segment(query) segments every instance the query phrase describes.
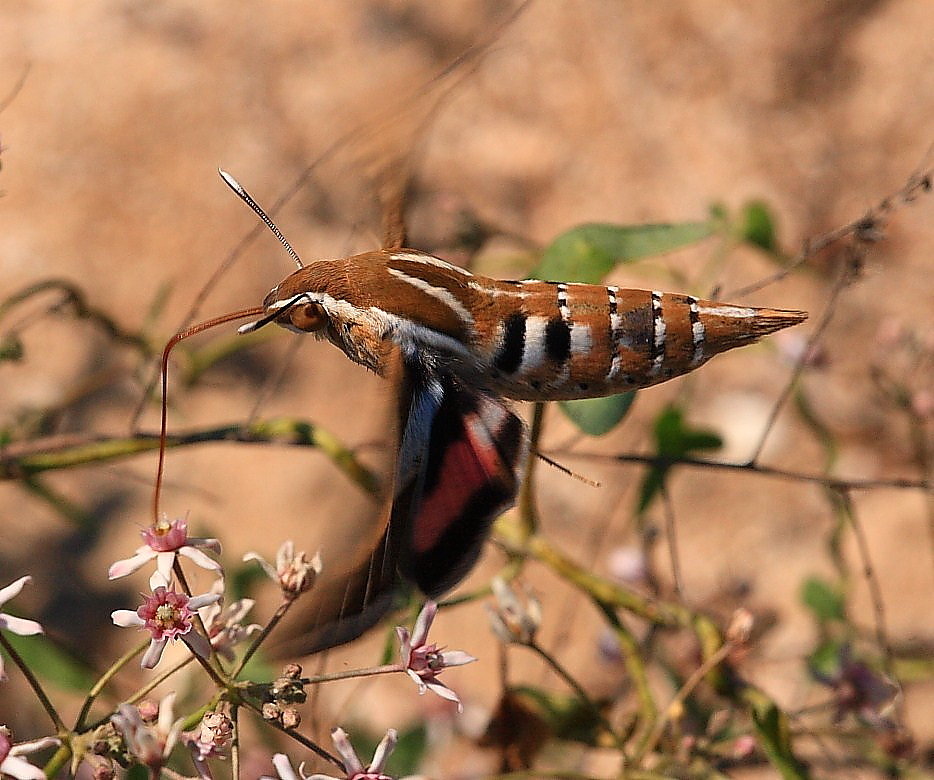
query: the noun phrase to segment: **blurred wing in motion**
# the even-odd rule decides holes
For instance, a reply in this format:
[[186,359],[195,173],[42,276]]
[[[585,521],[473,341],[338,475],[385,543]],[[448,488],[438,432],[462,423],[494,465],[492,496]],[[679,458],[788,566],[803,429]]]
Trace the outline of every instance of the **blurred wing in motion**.
[[399,567],[403,576],[431,598],[437,598],[464,578],[477,560],[494,518],[514,504],[529,443],[524,423],[497,398],[465,386],[450,374],[412,369],[406,375],[411,402],[407,411],[396,474],[395,496],[390,523],[394,534],[398,534]]
[[[422,360],[404,360],[397,349],[388,378],[397,391],[399,441],[393,488],[379,515],[379,538],[360,536],[356,565],[312,590],[309,595],[310,609],[304,609],[300,623],[289,628],[291,638],[272,647],[274,656],[308,654],[349,642],[379,622],[402,599],[402,580],[413,583],[428,597],[437,598],[465,577],[478,558],[493,520],[514,503],[528,446],[525,424],[498,399],[461,385],[452,375],[425,368]],[[335,565],[325,560],[325,572]]]

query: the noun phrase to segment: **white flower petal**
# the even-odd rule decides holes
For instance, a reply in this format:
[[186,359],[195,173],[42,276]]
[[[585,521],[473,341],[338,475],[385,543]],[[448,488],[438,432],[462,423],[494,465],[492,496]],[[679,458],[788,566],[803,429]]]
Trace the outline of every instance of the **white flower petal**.
[[218,621],[222,608],[219,602],[208,605],[199,609],[199,613],[203,622],[209,630],[213,628]]
[[348,776],[363,771],[363,766],[358,757],[352,745],[346,732],[339,727],[332,729],[331,736],[333,744],[344,760],[345,768]]
[[256,552],[247,552],[243,557],[243,562],[249,562],[254,561],[260,564],[266,574],[275,581],[278,581],[278,572],[272,565]]
[[10,755],[23,755],[47,749],[61,744],[61,740],[54,737],[44,737],[36,739],[18,743],[12,746],[9,752]]
[[141,661],[141,668],[151,669],[155,667],[160,661],[168,640],[164,638],[160,640],[153,639],[148,648]]
[[18,780],[45,780],[46,775],[42,770],[23,759],[13,755],[13,749],[0,766],[0,772],[5,776],[9,776]]
[[114,624],[121,627],[141,627],[146,625],[145,620],[139,617],[136,611],[122,609],[124,610],[116,610],[111,613],[111,617]]
[[453,667],[462,665],[477,661],[477,658],[463,651],[443,651],[441,655],[444,667]]
[[463,706],[458,696],[454,691],[438,681],[426,682],[427,687],[435,694],[443,698],[454,702],[457,704],[458,712],[463,712]]
[[150,590],[154,592],[159,587],[163,587],[170,590],[170,585],[171,579],[157,569],[153,573],[150,577],[149,582]]
[[9,585],[1,589],[0,590],[0,606],[18,595],[26,583],[32,582],[32,577],[27,575],[18,579]]
[[187,546],[179,549],[178,553],[188,558],[194,563],[202,568],[209,570],[218,571],[221,569],[221,565],[201,551],[193,547]]
[[108,571],[108,578],[111,580],[126,576],[136,571],[149,561],[156,557],[156,553],[145,545],[138,548],[136,552],[132,557],[118,561],[111,565]]
[[206,593],[200,595],[191,597],[188,602],[188,606],[190,610],[197,610],[209,605],[214,604],[221,600],[221,594],[215,593]]
[[182,641],[197,655],[202,658],[207,658],[210,656],[212,649],[210,642],[200,633],[193,629],[181,637]]
[[0,628],[4,628],[11,631],[16,634],[24,636],[39,634],[44,633],[42,627],[38,622],[14,616],[4,613],[0,613]]
[[240,623],[255,605],[255,600],[247,598],[243,598],[231,603],[228,608],[227,618],[227,622],[234,623]]
[[400,642],[400,658],[402,665],[407,667],[409,665],[411,658],[411,642],[409,633],[407,629],[398,625],[395,629]]
[[398,732],[394,729],[390,728],[375,750],[373,759],[367,770],[369,772],[381,772],[386,762],[396,745],[398,737]]
[[217,538],[189,538],[187,544],[193,547],[206,548],[218,554],[220,554],[222,550],[221,543]]
[[157,567],[157,571],[167,583],[171,580],[173,566],[175,561],[176,555],[175,551],[161,552],[156,554]]
[[[288,758],[285,754],[278,753],[273,756],[272,761],[273,765],[277,772],[278,776],[278,780],[300,780],[292,767]],[[276,780],[273,778],[267,778],[265,777],[260,780]]]
[[415,683],[418,687],[420,695],[424,695],[427,691],[427,687],[424,681],[417,673],[410,669],[406,669],[406,672]]
[[164,734],[168,734],[171,730],[174,719],[174,704],[177,693],[173,690],[163,697],[160,701],[158,714],[157,727],[160,733]]
[[432,624],[437,612],[437,604],[432,601],[428,601],[424,605],[417,618],[412,634],[411,642],[413,646],[419,647],[425,643]]

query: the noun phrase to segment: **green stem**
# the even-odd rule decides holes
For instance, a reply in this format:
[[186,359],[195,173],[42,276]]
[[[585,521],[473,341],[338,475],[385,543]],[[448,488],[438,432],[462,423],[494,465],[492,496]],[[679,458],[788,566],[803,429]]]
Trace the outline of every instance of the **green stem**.
[[239,716],[239,707],[235,704],[231,706],[230,716],[233,726],[233,736],[231,744],[231,774],[232,780],[239,780],[240,776],[240,739]]
[[687,698],[712,669],[724,660],[734,648],[731,644],[724,644],[718,651],[708,658],[694,671],[677,692],[667,707],[663,710],[650,731],[646,735],[633,758],[634,763],[639,764],[654,750],[664,731],[665,727]]
[[603,729],[613,741],[615,747],[622,751],[623,745],[619,736],[596,704],[573,676],[563,667],[558,660],[533,640],[525,646],[536,652],[573,691],[580,701],[587,707]]
[[380,666],[361,669],[348,670],[304,678],[303,681],[306,685],[327,682],[384,674],[404,672],[404,668],[399,664],[388,664]]
[[243,704],[260,717],[262,721],[277,730],[287,735],[301,744],[325,760],[344,771],[346,771],[343,762],[313,741],[293,729],[287,729],[275,720],[268,720],[262,717],[262,710],[257,704],[244,698]]
[[52,722],[57,732],[64,735],[68,730],[37,679],[29,667],[4,635],[0,631],[0,643],[8,656],[21,670]]
[[[379,481],[376,475],[356,459],[355,453],[328,431],[308,421],[291,418],[274,418],[264,421],[215,427],[167,436],[166,447],[173,448],[213,442],[236,442],[252,444],[274,443],[318,448],[353,482],[371,494],[378,495]],[[42,472],[110,461],[158,450],[160,443],[158,434],[141,433],[133,436],[112,438],[59,436],[43,438],[8,444],[0,454],[0,480],[20,479]]]
[[63,742],[42,770],[47,778],[53,778],[58,776],[58,774],[70,760],[72,756],[72,750],[70,746],[67,742]]
[[105,312],[88,304],[85,296],[81,289],[69,281],[60,279],[47,279],[31,285],[0,302],[0,317],[4,316],[9,310],[33,296],[50,290],[61,292],[66,302],[72,305],[78,318],[90,320],[103,329],[110,338],[136,348],[147,358],[155,353],[147,339],[140,334],[125,330]]
[[236,680],[243,670],[246,665],[272,631],[285,615],[296,599],[292,598],[288,598],[281,603],[270,620],[253,641],[233,671],[230,676],[232,680]]
[[130,661],[145,650],[149,644],[148,639],[124,654],[101,676],[88,693],[76,720],[74,731],[81,732],[85,725],[85,721],[94,702],[113,677]]
[[530,428],[529,449],[525,465],[525,474],[521,484],[518,502],[520,523],[523,534],[528,537],[536,532],[538,525],[538,513],[535,499],[534,482],[534,475],[538,459],[537,452],[543,426],[545,403],[536,403],[533,407],[533,416]]

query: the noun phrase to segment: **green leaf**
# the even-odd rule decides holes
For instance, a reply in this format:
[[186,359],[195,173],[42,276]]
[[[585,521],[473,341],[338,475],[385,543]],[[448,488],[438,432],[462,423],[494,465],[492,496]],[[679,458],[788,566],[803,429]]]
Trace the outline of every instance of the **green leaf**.
[[612,430],[626,415],[631,407],[636,396],[635,390],[629,392],[601,398],[583,399],[560,402],[559,406],[566,416],[583,432],[591,436],[601,436]]
[[817,577],[811,577],[802,585],[801,598],[803,604],[811,610],[820,623],[831,621],[845,621],[846,617],[845,597],[841,592],[829,583]]
[[135,763],[130,766],[126,773],[126,780],[146,780],[151,777],[149,770],[145,767],[138,763]]
[[623,225],[592,223],[578,226],[558,236],[546,249],[540,263],[530,274],[531,278],[597,284],[616,264],[634,261],[643,257],[665,253],[709,237],[715,230],[711,221],[667,224]]
[[667,475],[673,464],[665,461],[684,458],[697,451],[717,449],[722,446],[722,438],[712,430],[690,428],[685,424],[682,409],[671,405],[660,413],[655,422],[654,431],[656,456],[660,461],[647,472],[642,483],[637,508],[638,514],[644,512],[664,486]]
[[841,659],[846,647],[846,641],[831,639],[818,645],[813,652],[808,655],[807,662],[808,669],[815,678],[825,682],[838,676],[841,670]]
[[743,208],[739,230],[740,239],[773,254],[777,252],[777,244],[775,234],[774,221],[768,206],[762,201],[749,201]]
[[559,739],[590,745],[597,745],[603,729],[597,714],[578,697],[567,694],[552,693],[530,686],[520,686],[512,689],[512,693],[543,721],[554,736]]
[[60,689],[77,692],[84,694],[91,688],[96,680],[96,676],[92,670],[82,662],[57,646],[45,635],[25,636],[6,634],[9,642],[36,676],[55,685]]
[[654,432],[658,454],[663,456],[682,457],[689,455],[693,451],[700,450],[719,449],[722,445],[722,438],[715,432],[708,429],[697,429],[688,427],[684,421],[683,411],[675,406],[667,406],[656,419]]
[[808,769],[793,753],[790,730],[787,719],[774,703],[763,694],[754,690],[747,690],[745,697],[751,705],[751,713],[759,744],[770,762],[785,780],[804,780],[810,776]]

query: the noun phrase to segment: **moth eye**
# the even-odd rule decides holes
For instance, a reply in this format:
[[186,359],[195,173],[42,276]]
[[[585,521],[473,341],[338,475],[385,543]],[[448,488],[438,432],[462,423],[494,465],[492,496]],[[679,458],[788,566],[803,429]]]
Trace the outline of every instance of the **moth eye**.
[[306,332],[311,332],[319,330],[324,327],[327,321],[326,315],[322,307],[318,304],[310,303],[296,306],[289,311],[289,319],[292,326],[299,330]]

